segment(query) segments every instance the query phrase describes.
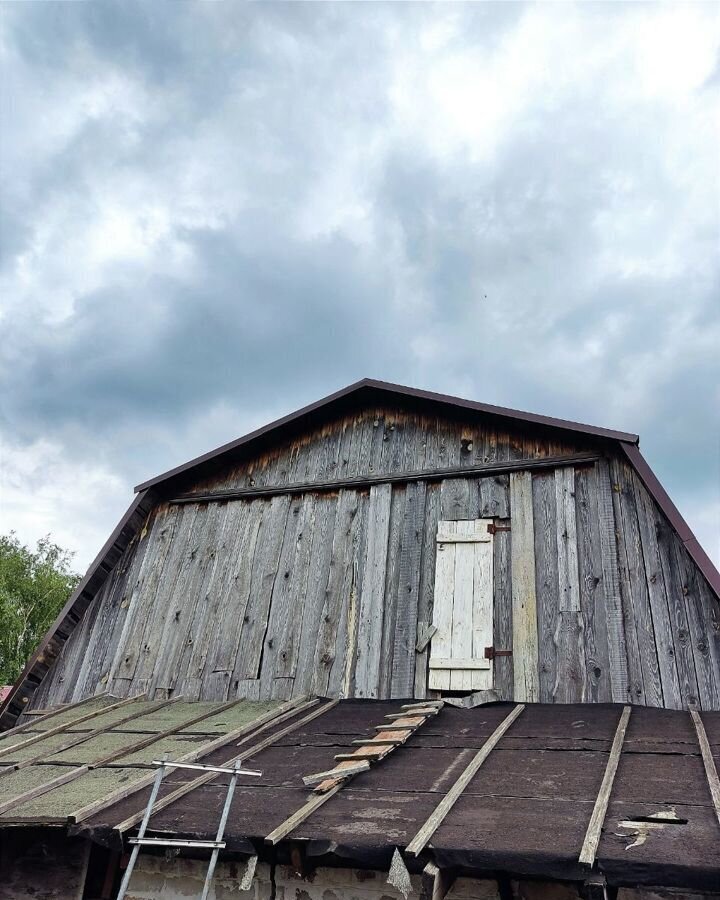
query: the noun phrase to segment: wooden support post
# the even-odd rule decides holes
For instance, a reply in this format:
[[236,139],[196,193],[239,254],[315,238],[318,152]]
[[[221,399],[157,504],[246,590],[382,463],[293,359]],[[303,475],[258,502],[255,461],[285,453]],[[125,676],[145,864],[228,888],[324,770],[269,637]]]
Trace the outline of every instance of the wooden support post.
[[706,774],[709,789],[719,824],[720,822],[720,780],[704,726],[699,712],[692,710],[691,715],[696,731]]
[[453,885],[456,876],[454,871],[449,869],[440,869],[434,862],[428,862],[423,871],[421,878],[421,891],[420,900],[443,900]]
[[631,712],[631,706],[624,706],[615,734],[601,785],[586,833],[579,859],[580,863],[590,866],[594,864],[596,854],[615,776],[619,762],[623,744]]
[[406,853],[413,856],[418,856],[459,798],[466,787],[505,733],[526,707],[519,703],[495,730],[475,756],[406,848]]

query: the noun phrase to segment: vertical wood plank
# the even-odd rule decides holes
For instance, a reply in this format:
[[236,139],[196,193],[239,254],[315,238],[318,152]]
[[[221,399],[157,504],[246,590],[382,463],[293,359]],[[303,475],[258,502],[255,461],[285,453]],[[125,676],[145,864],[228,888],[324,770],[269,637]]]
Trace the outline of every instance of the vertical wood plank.
[[539,660],[539,702],[552,702],[555,688],[558,665],[555,635],[560,616],[557,533],[557,509],[555,491],[555,472],[538,473],[532,480],[533,502],[533,522],[536,580]]
[[377,698],[380,687],[379,683],[381,640],[384,612],[384,596],[392,490],[392,485],[373,485],[370,491],[369,513],[365,564],[359,605],[355,675],[355,696]]
[[[433,616],[432,623],[437,630],[432,639],[431,656],[448,657],[452,656],[452,628],[456,554],[458,545],[453,543],[438,543],[435,570],[435,584],[433,600]],[[450,690],[450,671],[436,669],[430,670],[428,686],[434,690]]]
[[607,460],[601,458],[596,465],[597,501],[597,517],[599,529],[601,564],[601,574],[607,631],[611,697],[613,702],[635,701],[635,694],[631,692],[628,670],[628,659],[622,597],[620,583],[618,552],[613,494],[610,470]]
[[[432,483],[426,486],[425,512],[422,533],[421,565],[418,604],[417,637],[421,636],[432,621],[434,596],[437,527],[440,516],[440,486]],[[429,648],[425,647],[422,651],[416,654],[415,663],[414,696],[419,699],[427,698],[428,682],[428,668]]]
[[[494,622],[493,599],[493,570],[494,540],[472,544],[474,569],[473,576],[472,644],[471,653],[473,658],[484,659],[485,647],[494,646],[493,626]],[[490,660],[490,669],[471,671],[471,690],[491,690],[494,682],[494,661]]]
[[400,563],[402,551],[403,530],[408,493],[412,489],[411,485],[394,485],[392,491],[384,595],[384,611],[381,641],[379,697],[386,698],[390,696],[393,667],[393,652],[395,641],[396,618],[399,595]]
[[558,554],[559,616],[554,637],[556,647],[557,663],[556,681],[553,691],[553,702],[583,702],[585,698],[586,673],[584,621],[580,606],[580,593],[575,506],[575,474],[572,466],[555,470],[556,529]]
[[593,466],[576,470],[575,478],[576,519],[578,547],[578,563],[580,590],[580,603],[585,629],[586,683],[585,700],[595,702],[608,702],[612,700],[605,603],[602,580],[602,562],[599,524],[597,520],[597,469]]
[[666,587],[657,540],[654,515],[654,505],[633,471],[632,477],[647,587],[663,697],[664,708],[683,709],[677,668],[675,642],[672,627]]
[[[498,531],[494,537],[493,546],[493,583],[494,587],[493,598],[493,643],[499,649],[513,649],[512,593],[511,564],[511,532]],[[500,700],[512,700],[514,693],[514,670],[513,655],[497,657],[493,662],[494,688]],[[507,524],[507,521],[499,524]]]
[[413,697],[418,616],[419,612],[419,594],[423,529],[423,521],[425,510],[426,483],[421,482],[407,485],[407,491],[399,572],[398,596],[396,610],[394,643],[392,657],[392,675],[390,697]]
[[[648,587],[638,523],[638,518],[630,467],[615,459],[612,468],[616,488],[614,492],[618,502],[620,532],[625,554],[625,568],[621,565],[621,574],[624,578],[629,606],[626,616],[626,628],[634,627],[637,641],[638,659],[641,671],[644,691],[644,703],[649,706],[663,706],[663,696],[656,642],[648,593]],[[632,664],[632,653],[629,660]]]
[[512,527],[511,536],[512,603],[514,687],[514,698],[519,701],[536,702],[539,697],[537,613],[534,547],[534,533],[532,499],[532,477],[529,472],[511,473],[510,482],[511,514]]
[[580,596],[577,551],[577,539],[575,509],[575,489],[574,468],[569,466],[555,470],[554,479],[556,503],[556,525],[558,558],[559,604],[560,610],[578,612],[580,608]]
[[[338,495],[336,516],[331,540],[332,545],[319,625],[312,669],[312,691],[322,696],[335,692],[331,688],[331,672],[344,672],[346,660],[346,648],[342,623],[346,621],[352,587],[353,573],[356,557],[356,521],[358,514],[360,495],[357,491],[343,490]],[[341,677],[337,676],[333,683],[339,691]],[[350,652],[354,655],[354,644]]]

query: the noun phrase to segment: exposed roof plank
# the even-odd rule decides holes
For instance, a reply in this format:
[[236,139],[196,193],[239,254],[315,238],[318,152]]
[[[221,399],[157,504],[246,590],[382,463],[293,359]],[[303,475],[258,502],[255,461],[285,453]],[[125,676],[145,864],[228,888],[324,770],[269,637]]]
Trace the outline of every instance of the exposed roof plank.
[[406,853],[412,856],[418,856],[446,817],[467,786],[505,733],[526,707],[519,703],[495,730],[462,773],[414,837],[406,847]]

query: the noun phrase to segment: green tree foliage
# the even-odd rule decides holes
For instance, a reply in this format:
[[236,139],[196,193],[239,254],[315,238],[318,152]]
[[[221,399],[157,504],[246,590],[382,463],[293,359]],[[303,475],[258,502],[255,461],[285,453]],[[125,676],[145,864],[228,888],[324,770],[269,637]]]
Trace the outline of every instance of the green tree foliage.
[[42,637],[52,623],[79,581],[79,576],[71,570],[72,554],[52,542],[49,535],[39,540],[35,552],[20,543],[13,531],[8,535],[0,536],[0,685],[14,682]]

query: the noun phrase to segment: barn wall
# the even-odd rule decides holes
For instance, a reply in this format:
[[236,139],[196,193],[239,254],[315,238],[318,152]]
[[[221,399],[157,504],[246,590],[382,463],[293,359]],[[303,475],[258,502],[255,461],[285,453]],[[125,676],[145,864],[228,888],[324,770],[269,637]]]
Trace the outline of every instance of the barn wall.
[[[223,502],[158,505],[71,637],[34,699],[35,708],[77,699],[104,689],[122,695],[148,690],[151,696],[287,698],[308,693],[378,697],[425,696],[427,652],[415,653],[415,641],[432,619],[437,520],[489,517],[512,528],[494,535],[495,647],[516,652],[494,660],[496,689],[500,697],[559,702],[630,701],[654,706],[720,708],[720,613],[709,587],[632,469],[618,457],[587,465],[530,473],[462,478]],[[500,432],[463,421],[439,420],[397,410],[372,409],[341,419],[270,453],[194,486],[197,491],[285,484],[574,453],[592,448],[553,442],[536,434]]]

